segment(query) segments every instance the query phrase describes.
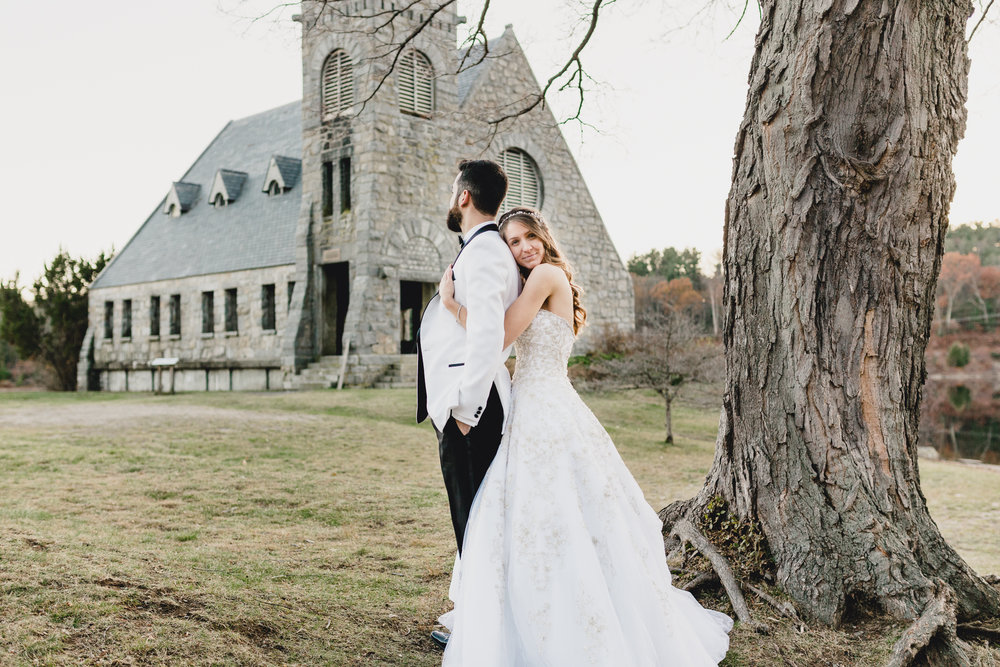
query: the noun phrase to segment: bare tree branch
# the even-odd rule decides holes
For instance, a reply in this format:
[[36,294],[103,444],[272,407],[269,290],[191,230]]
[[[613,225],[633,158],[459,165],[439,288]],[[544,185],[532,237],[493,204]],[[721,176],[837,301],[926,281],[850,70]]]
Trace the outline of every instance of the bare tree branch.
[[[548,79],[540,93],[534,96],[534,100],[518,110],[508,113],[489,121],[493,126],[498,127],[504,122],[527,114],[544,102],[546,95],[556,82],[564,76],[571,68],[575,68],[573,73],[570,77],[570,82],[576,77],[580,77],[580,93],[581,97],[580,108],[582,108],[582,100],[583,92],[582,85],[583,65],[580,57],[582,52],[589,42],[597,26],[601,9],[608,5],[613,4],[615,0],[596,0],[590,15],[590,20],[587,31],[563,67]],[[561,86],[560,90],[564,90],[570,83]],[[579,116],[579,107],[576,115]]]
[[488,42],[488,38],[485,32],[484,24],[490,4],[490,0],[485,0],[475,31],[463,42],[462,46],[466,48],[458,67],[456,74],[465,70],[466,63],[474,48],[477,43],[483,44],[483,52],[474,64],[469,65],[469,68],[475,67],[484,61],[489,51]]
[[735,32],[738,28],[742,22],[746,14],[747,9],[749,5],[749,0],[745,0],[742,12],[739,18],[736,23],[731,30],[727,35],[723,41],[727,41]]
[[990,9],[994,3],[994,0],[990,0],[983,11],[978,21],[971,32],[969,36],[967,41],[971,42],[972,38],[981,24],[982,24],[986,17]]
[[[355,23],[338,27],[335,31],[347,34],[363,34],[375,37],[380,44],[366,60],[371,63],[390,61],[377,73],[375,85],[356,103],[355,117],[364,112],[368,105],[380,92],[416,38],[427,29],[444,10],[454,5],[457,0],[405,0],[403,4],[386,9],[376,9],[366,12],[351,9],[348,0],[316,0],[304,23],[305,30],[323,29],[323,16],[331,14]],[[593,127],[582,120],[588,84],[593,81],[584,68],[581,55],[595,33],[602,10],[617,0],[593,0],[592,6],[581,22],[586,24],[586,30],[569,57],[558,71],[548,78],[540,91],[506,103],[493,118],[485,120],[489,130],[484,138],[488,145],[492,144],[498,132],[506,123],[545,106],[547,93],[556,90],[562,93],[576,88],[577,98],[574,111],[559,123],[577,122],[582,126]],[[491,53],[485,26],[492,0],[483,0],[475,26],[459,47],[463,50],[455,74],[474,68],[489,58],[505,55]],[[276,4],[267,11],[250,19],[252,24],[296,3],[282,2]],[[407,23],[405,30],[398,30]],[[420,18],[414,23],[415,15]],[[246,6],[246,0],[239,3]]]

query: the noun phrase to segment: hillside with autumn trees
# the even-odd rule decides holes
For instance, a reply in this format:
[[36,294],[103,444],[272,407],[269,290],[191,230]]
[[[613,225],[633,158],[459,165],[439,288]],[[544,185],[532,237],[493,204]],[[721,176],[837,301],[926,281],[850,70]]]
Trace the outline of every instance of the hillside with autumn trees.
[[943,457],[970,459],[996,464],[1000,462],[1000,219],[990,224],[975,223],[951,228],[948,233],[938,284],[934,325],[926,357],[928,377],[925,384],[921,410],[921,444],[935,447]]
[[[989,224],[977,223],[950,228],[938,283],[933,325],[926,358],[928,375],[924,388],[921,419],[921,445],[935,448],[942,457],[971,459],[1000,464],[1000,220]],[[718,263],[706,274],[699,250],[669,248],[633,255],[628,262],[635,289],[636,333],[631,339],[607,336],[602,350],[605,374],[624,386],[643,386],[657,390],[665,398],[667,441],[671,441],[670,402],[688,380],[720,381],[722,372],[721,305],[724,282]],[[600,367],[591,370],[587,377],[600,376]]]

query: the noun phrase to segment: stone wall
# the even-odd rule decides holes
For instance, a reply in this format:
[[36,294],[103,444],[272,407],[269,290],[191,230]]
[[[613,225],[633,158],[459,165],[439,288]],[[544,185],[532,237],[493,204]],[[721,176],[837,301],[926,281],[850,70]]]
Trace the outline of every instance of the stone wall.
[[[280,387],[281,354],[288,313],[288,286],[295,273],[293,265],[95,289],[89,293],[89,329],[81,359],[81,378],[86,378],[87,364],[98,374],[101,388],[116,391],[137,391],[148,391],[153,387],[148,363],[157,358],[179,358],[174,385],[179,390],[198,390],[259,389]],[[262,289],[265,284],[275,284],[275,329],[264,331]],[[237,330],[226,332],[225,306],[227,289],[237,289]],[[202,292],[214,292],[213,331],[202,332]],[[170,297],[179,293],[181,301],[180,335],[170,335]],[[153,296],[160,296],[160,335],[151,334],[150,303]],[[132,301],[131,337],[123,337],[124,300]],[[114,304],[111,338],[105,336],[105,302]],[[88,359],[91,343],[93,360]]]
[[[457,237],[445,229],[444,218],[462,145],[456,138],[457,86],[455,76],[455,8],[443,10],[410,45],[429,59],[435,72],[435,110],[427,116],[408,114],[399,109],[395,75],[384,78],[387,63],[370,57],[380,46],[373,37],[364,33],[372,24],[364,19],[348,20],[329,11],[318,17],[319,3],[307,2],[303,4],[303,194],[312,200],[314,258],[317,265],[349,261],[351,288],[345,331],[351,336],[351,348],[361,354],[398,354],[400,350],[400,280],[436,283],[457,252]],[[322,67],[328,55],[336,49],[345,49],[354,65],[355,102],[363,100],[380,86],[374,97],[331,121],[322,119],[320,91]],[[329,162],[337,168],[344,157],[351,159],[351,210],[342,212],[336,187],[332,215],[322,215],[322,163]],[[348,2],[341,9],[359,15],[371,10],[372,3]],[[402,27],[423,20],[424,12],[418,4]]]
[[[575,279],[584,289],[590,325],[582,334],[577,349],[586,350],[590,339],[605,326],[631,329],[634,323],[631,279],[609,237],[580,172],[549,109],[540,109],[500,127],[492,142],[486,140],[492,132],[484,119],[497,117],[507,104],[540,90],[511,29],[490,43],[492,58],[481,65],[482,71],[464,103],[459,102],[455,70],[458,64],[454,10],[445,11],[412,44],[431,61],[435,72],[435,110],[427,117],[400,112],[393,75],[388,76],[372,99],[333,122],[321,119],[320,81],[323,63],[333,50],[345,49],[355,64],[355,100],[365,99],[385,74],[388,63],[369,58],[377,45],[362,31],[370,24],[361,19],[349,21],[329,13],[317,18],[317,3],[303,3],[303,196],[312,200],[313,252],[316,264],[343,261],[350,262],[351,294],[346,331],[357,354],[398,354],[400,349],[400,280],[436,283],[457,252],[457,238],[446,230],[444,219],[459,158],[496,158],[508,147],[526,151],[539,166],[544,192],[542,208],[576,273]],[[343,214],[335,201],[331,216],[322,216],[322,162],[338,165],[342,157],[351,157],[351,209]],[[370,6],[362,2],[347,3],[360,14]],[[418,4],[411,21],[423,18]]]
[[[588,325],[580,334],[575,349],[578,353],[587,350],[591,340],[606,327],[630,330],[634,327],[634,299],[631,278],[610,238],[581,173],[550,110],[546,107],[536,109],[515,121],[501,125],[491,144],[479,138],[474,145],[485,155],[497,160],[505,149],[518,148],[528,153],[537,165],[542,183],[541,210],[564,254],[574,269],[574,281],[585,290],[581,301],[588,312]],[[486,126],[481,119],[496,118],[515,109],[522,99],[539,90],[538,84],[510,26],[501,37],[489,43],[492,54],[503,54],[477,81],[463,107],[465,123],[462,135],[473,138],[486,136]]]

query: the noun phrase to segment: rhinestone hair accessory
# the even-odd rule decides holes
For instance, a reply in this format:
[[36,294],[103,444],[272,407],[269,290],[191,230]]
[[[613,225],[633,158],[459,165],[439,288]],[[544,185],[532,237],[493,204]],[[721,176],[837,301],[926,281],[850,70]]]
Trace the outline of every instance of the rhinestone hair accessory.
[[499,220],[498,226],[503,226],[509,219],[520,216],[529,217],[533,219],[541,225],[546,227],[546,223],[539,213],[534,211],[514,209],[502,215]]

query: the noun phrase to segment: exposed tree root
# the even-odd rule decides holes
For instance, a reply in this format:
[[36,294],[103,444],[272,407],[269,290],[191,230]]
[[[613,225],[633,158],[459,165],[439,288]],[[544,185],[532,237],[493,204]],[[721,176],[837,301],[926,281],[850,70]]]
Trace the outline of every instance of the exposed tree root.
[[[666,558],[667,562],[671,562],[680,555],[681,555],[682,551],[681,546],[677,546],[669,551]],[[676,543],[680,543],[675,537],[671,536],[671,539]]]
[[693,499],[677,501],[672,503],[658,512],[658,516],[662,523],[663,527],[663,535],[665,551],[668,555],[667,559],[670,560],[679,553],[682,547],[682,543],[674,533],[670,530],[674,524],[682,518],[686,518],[687,514],[692,507]]
[[690,543],[703,555],[708,559],[723,585],[732,604],[735,613],[740,622],[760,632],[768,630],[765,625],[753,620],[739,585],[732,570],[727,561],[688,519],[682,518],[675,522],[670,532],[683,541]]
[[895,645],[888,661],[885,667],[906,667],[912,664],[920,653],[925,651],[928,662],[934,665],[947,665],[951,667],[969,667],[971,663],[956,635],[956,596],[951,588],[939,580],[936,585],[935,595],[928,603],[919,617],[903,634]]
[[681,588],[686,591],[690,592],[708,583],[719,580],[718,575],[713,571],[701,573],[691,580],[685,583]]
[[801,621],[793,605],[787,602],[783,602],[775,598],[762,589],[749,583],[745,583],[747,587],[762,599],[768,603],[784,616],[792,619],[801,624]]
[[987,640],[992,643],[1000,645],[1000,629],[987,627],[979,624],[965,623],[956,625],[956,632],[962,638]]

